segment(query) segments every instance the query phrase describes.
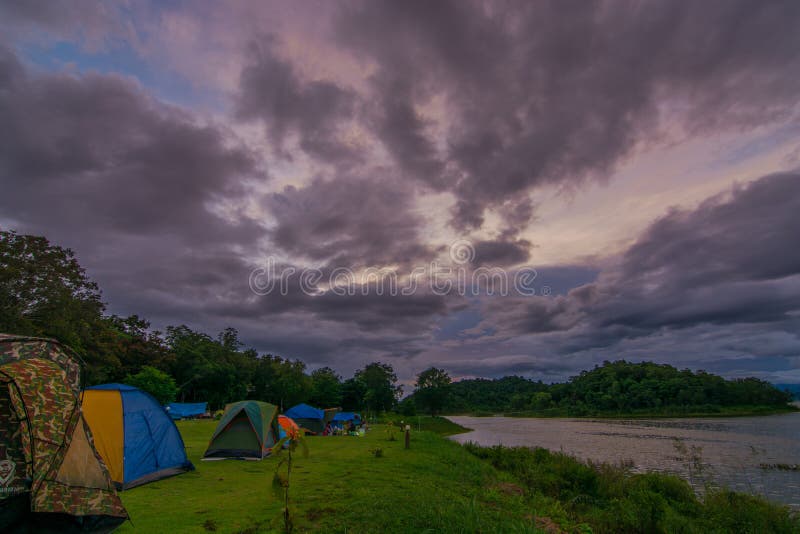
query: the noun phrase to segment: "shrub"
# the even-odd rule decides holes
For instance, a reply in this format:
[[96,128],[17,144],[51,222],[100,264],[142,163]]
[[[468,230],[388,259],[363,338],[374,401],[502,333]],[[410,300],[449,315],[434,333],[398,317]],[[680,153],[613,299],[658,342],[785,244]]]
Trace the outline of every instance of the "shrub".
[[800,531],[800,520],[792,516],[788,507],[775,505],[760,497],[738,493],[728,490],[719,490],[708,493],[704,499],[705,509],[705,515],[708,521],[709,529],[713,528],[719,531],[743,533],[757,533],[768,532],[776,534],[791,533],[796,533]]
[[178,391],[175,381],[172,377],[162,371],[150,366],[144,366],[139,373],[132,375],[128,375],[125,379],[125,383],[138,388],[152,395],[160,404],[164,405],[174,401]]
[[529,489],[535,499],[554,500],[562,506],[570,521],[576,524],[586,524],[596,533],[617,533],[726,532],[747,533],[770,532],[780,533],[800,532],[800,519],[792,515],[788,508],[770,503],[761,498],[728,491],[710,490],[702,502],[698,499],[688,482],[676,476],[660,473],[634,474],[628,465],[620,465],[585,463],[566,454],[539,448],[482,447],[468,442],[464,447],[472,454],[489,462],[497,469],[508,472]]

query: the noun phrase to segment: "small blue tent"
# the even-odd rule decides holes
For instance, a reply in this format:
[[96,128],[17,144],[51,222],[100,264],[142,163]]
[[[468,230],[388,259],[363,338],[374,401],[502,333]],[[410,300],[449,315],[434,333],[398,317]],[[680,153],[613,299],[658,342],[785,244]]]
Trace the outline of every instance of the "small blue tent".
[[313,433],[321,433],[325,427],[325,414],[324,410],[315,408],[307,404],[301,403],[291,408],[285,412],[285,415],[293,420],[302,428]]
[[169,403],[167,407],[169,415],[173,420],[178,420],[184,418],[200,416],[206,413],[207,409],[207,403]]
[[352,412],[340,412],[335,414],[332,420],[334,425],[342,427],[346,422],[353,421],[353,424],[360,425],[361,421],[361,418],[359,414]]
[[174,423],[160,404],[149,394],[134,387],[122,384],[106,384],[85,389],[82,396],[82,411],[93,435],[96,448],[109,470],[112,479],[119,488],[125,489],[195,469],[186,455],[183,441]]

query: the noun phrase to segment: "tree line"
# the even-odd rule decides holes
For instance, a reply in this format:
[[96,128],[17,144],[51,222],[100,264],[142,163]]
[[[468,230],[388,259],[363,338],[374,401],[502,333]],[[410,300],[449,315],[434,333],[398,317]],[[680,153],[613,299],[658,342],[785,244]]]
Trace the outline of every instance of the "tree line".
[[507,412],[528,411],[579,416],[610,412],[658,411],[677,407],[784,406],[792,397],[766,382],[753,378],[728,381],[716,375],[649,363],[608,362],[590,371],[586,371],[564,383],[548,384],[515,376],[495,380],[483,379],[463,380],[453,383],[447,371],[432,367],[418,374],[413,394],[399,403],[403,390],[391,365],[379,362],[370,363],[345,379],[328,366],[309,372],[304,362],[245,348],[235,328],[227,328],[214,337],[182,325],[167,327],[164,332],[152,330],[148,321],[135,315],[124,317],[107,314],[98,285],[89,279],[71,251],[50,243],[46,238],[0,230],[0,332],[54,338],[72,347],[84,361],[85,385],[122,381],[149,391],[161,401],[209,402],[213,409],[240,399],[256,399],[273,403],[284,409],[303,401],[319,407],[341,407],[346,410],[379,412],[397,409],[410,416],[420,410],[429,413]]
[[[755,378],[727,380],[719,376],[703,371],[680,370],[670,365],[649,362],[633,363],[621,360],[613,362],[607,361],[591,370],[584,371],[563,383],[548,384],[516,376],[510,376],[495,380],[481,379],[463,380],[449,385],[438,402],[437,409],[443,413],[511,413],[516,412],[574,416],[613,414],[660,413],[710,413],[723,412],[730,408],[761,407],[784,408],[794,398],[790,392],[783,391],[766,381]],[[418,404],[418,391],[404,402]]]

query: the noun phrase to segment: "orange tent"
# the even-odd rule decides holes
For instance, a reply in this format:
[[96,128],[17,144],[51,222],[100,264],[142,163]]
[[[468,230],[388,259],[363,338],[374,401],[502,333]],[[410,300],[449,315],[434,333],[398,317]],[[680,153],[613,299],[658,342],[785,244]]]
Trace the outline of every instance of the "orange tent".
[[300,427],[296,424],[294,420],[284,415],[278,415],[278,423],[279,425],[290,439],[295,439],[299,437],[300,431]]

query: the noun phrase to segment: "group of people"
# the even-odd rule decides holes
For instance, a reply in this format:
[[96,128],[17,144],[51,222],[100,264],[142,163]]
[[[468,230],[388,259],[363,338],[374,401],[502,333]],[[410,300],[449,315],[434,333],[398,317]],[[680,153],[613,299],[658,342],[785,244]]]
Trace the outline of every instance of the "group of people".
[[345,422],[341,425],[333,425],[328,421],[322,434],[323,436],[342,435],[358,435],[366,433],[367,428],[367,424],[366,420],[362,420],[360,425],[356,425],[354,421],[352,420]]

